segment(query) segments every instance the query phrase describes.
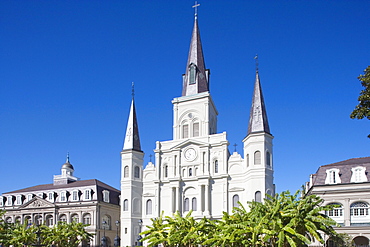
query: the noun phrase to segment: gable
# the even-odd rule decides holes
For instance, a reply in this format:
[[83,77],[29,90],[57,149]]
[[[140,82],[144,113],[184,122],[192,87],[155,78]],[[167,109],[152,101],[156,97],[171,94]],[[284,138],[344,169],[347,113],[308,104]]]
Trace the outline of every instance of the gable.
[[29,201],[23,204],[18,208],[21,209],[25,209],[42,208],[55,208],[55,205],[52,203],[36,196]]

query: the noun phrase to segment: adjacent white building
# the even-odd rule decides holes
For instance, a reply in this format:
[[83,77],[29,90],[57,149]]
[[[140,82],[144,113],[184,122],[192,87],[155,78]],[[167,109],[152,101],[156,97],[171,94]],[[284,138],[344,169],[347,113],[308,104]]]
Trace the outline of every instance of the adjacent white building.
[[[229,144],[226,132],[217,133],[217,120],[218,112],[209,90],[210,72],[205,65],[197,18],[195,19],[185,73],[182,77],[182,96],[172,99],[173,107],[173,140],[156,142],[154,163],[150,162],[144,166],[143,161],[144,154],[141,148],[134,99],[132,100],[123,149],[121,153],[121,225],[122,246],[132,246],[137,244],[138,235],[146,226],[151,224],[150,219],[159,216],[163,210],[165,215],[173,215],[176,211],[185,214],[192,209],[194,218],[205,218],[220,219],[223,211],[231,213],[233,208],[238,206],[238,201],[245,203],[253,200],[262,201],[266,194],[274,195],[275,190],[273,180],[273,149],[272,141],[273,137],[270,132],[258,71],[256,71],[256,76],[249,123],[245,123],[247,136],[240,136],[243,141],[243,153],[230,152],[228,148]],[[237,116],[229,121],[238,121]]]
[[119,221],[120,215],[120,207],[119,203],[120,191],[96,179],[84,180],[80,180],[74,176],[74,169],[67,156],[67,161],[61,166],[61,175],[55,175],[52,184],[44,184],[4,193],[0,197],[0,209],[6,210],[4,217],[5,221],[9,223],[19,222],[38,223],[43,223],[51,227],[61,221],[69,223],[73,221],[80,222],[87,224],[86,231],[95,234],[91,242],[84,242],[81,246],[100,246],[102,239],[105,235],[108,246],[113,246],[117,234],[116,221]]
[[[306,187],[308,194],[315,194],[323,198],[325,204],[337,204],[339,207],[325,213],[341,225],[336,231],[340,233],[348,233],[354,240],[356,246],[369,246],[370,232],[370,173],[370,157],[364,158],[356,158],[321,166],[316,173],[311,175],[310,179]],[[336,246],[329,239],[326,246]]]

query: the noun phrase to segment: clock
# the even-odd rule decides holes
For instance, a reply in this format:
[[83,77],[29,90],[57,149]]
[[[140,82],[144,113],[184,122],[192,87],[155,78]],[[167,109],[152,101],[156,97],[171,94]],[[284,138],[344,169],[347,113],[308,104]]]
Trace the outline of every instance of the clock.
[[192,148],[188,148],[184,153],[184,155],[185,159],[189,161],[193,161],[196,157],[197,155],[196,151]]

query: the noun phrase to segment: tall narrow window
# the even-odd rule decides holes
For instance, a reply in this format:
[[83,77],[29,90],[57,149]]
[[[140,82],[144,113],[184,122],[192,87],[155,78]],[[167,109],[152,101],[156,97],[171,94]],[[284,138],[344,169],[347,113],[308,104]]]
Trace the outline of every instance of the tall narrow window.
[[77,201],[78,199],[78,191],[73,191],[72,194],[72,199],[73,201]]
[[184,124],[182,128],[183,132],[182,130],[183,134],[183,138],[188,138],[189,135],[188,130],[188,125],[186,124]]
[[53,192],[49,192],[48,195],[48,200],[51,202],[55,201],[54,200],[54,193]]
[[73,214],[71,217],[71,221],[78,223],[79,223],[79,216],[77,214]]
[[67,216],[64,214],[63,214],[59,217],[59,221],[62,222],[67,222]]
[[64,191],[62,191],[60,195],[60,200],[61,202],[65,202],[67,200],[66,196],[66,192]]
[[189,176],[190,178],[193,174],[192,173],[192,168],[189,168]]
[[196,66],[193,64],[191,64],[189,70],[190,74],[189,72],[189,84],[192,85],[190,84],[195,84],[196,82]]
[[152,213],[152,201],[150,198],[148,201],[147,199],[146,206],[146,213],[147,215],[151,215]]
[[326,170],[326,175],[325,184],[334,184],[341,183],[340,174],[339,175],[340,170],[336,168],[334,168]]
[[198,137],[199,135],[199,123],[194,123],[193,126],[193,137]]
[[140,178],[140,168],[137,166],[135,166],[134,171],[134,177],[136,178]]
[[165,165],[164,168],[164,177],[167,178],[168,176],[168,165]]
[[249,153],[248,155],[247,153],[246,158],[247,167],[249,167]]
[[128,211],[128,201],[126,198],[123,203],[123,211]]
[[193,197],[192,200],[192,209],[193,211],[197,211],[197,201],[196,197]]
[[184,210],[185,212],[189,211],[189,198],[185,198],[184,203]]
[[130,167],[126,166],[124,168],[124,177],[129,177],[129,168]]
[[21,205],[22,201],[22,196],[21,195],[17,195],[16,198],[16,205]]
[[232,207],[239,207],[239,203],[238,205],[239,200],[239,196],[237,194],[233,196],[232,201]]
[[261,152],[260,151],[256,151],[254,154],[254,164],[256,165],[260,165],[261,163]]
[[214,169],[215,173],[218,173],[218,160],[215,160],[214,163]]
[[53,221],[53,216],[51,215],[47,215],[46,218],[46,225],[50,227],[51,225],[52,227],[54,222]]
[[85,190],[85,194],[84,192],[85,198],[83,199],[87,200],[90,200],[90,195],[91,191],[89,190]]
[[258,202],[262,202],[261,193],[262,192],[258,191],[256,192],[255,193],[255,201]]
[[267,152],[266,155],[266,164],[269,168],[271,165],[271,156],[269,152]]

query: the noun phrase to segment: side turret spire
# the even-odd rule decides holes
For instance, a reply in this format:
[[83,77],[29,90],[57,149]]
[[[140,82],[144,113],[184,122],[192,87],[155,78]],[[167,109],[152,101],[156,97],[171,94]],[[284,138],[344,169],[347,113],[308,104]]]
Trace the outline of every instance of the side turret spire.
[[123,149],[124,150],[130,149],[138,151],[142,151],[141,148],[139,135],[138,126],[134,101],[134,83],[132,83],[132,99],[129,116],[127,126],[126,132]]
[[260,132],[264,132],[270,134],[270,131],[267,116],[264,100],[261,87],[258,69],[258,58],[257,56],[255,57],[256,61],[256,76],[252,101],[252,104],[250,112],[249,124],[248,131],[248,135],[252,133]]
[[197,12],[197,7],[200,6],[196,3],[193,7],[195,8],[195,17],[194,24],[188,57],[185,74],[183,76],[183,83],[182,96],[186,96],[200,93],[209,91],[209,70],[205,70],[205,65],[200,36],[200,32],[198,27]]

